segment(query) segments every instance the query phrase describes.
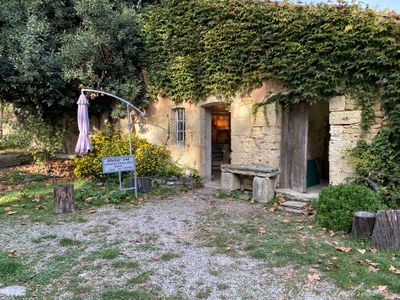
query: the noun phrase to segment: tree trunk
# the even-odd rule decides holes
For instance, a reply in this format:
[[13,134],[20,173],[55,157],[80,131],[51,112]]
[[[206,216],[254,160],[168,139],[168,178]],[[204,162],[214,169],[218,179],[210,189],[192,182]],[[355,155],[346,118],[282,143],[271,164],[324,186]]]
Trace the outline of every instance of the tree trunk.
[[367,212],[356,212],[353,218],[352,229],[352,236],[355,238],[366,238],[371,236],[374,228],[376,215],[375,213]]
[[389,210],[387,211],[379,211],[376,216],[376,220],[372,239],[374,246],[379,249],[384,249],[389,248],[397,250],[400,250],[400,210]]
[[55,186],[54,189],[54,213],[56,213],[71,212],[75,210],[74,189],[74,186],[69,184],[67,185],[63,185]]

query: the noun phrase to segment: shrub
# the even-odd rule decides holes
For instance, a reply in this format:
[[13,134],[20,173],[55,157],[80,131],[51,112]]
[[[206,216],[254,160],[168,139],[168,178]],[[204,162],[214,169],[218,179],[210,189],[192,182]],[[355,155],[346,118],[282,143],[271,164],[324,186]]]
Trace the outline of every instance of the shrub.
[[0,142],[0,149],[23,149],[28,154],[32,156],[35,161],[43,162],[53,158],[62,147],[64,138],[64,131],[46,122],[43,118],[24,113],[20,113],[20,118],[23,118],[23,121],[13,124],[12,132],[4,137]]
[[328,229],[344,231],[350,231],[352,223],[352,218],[355,212],[360,211],[371,211],[373,212],[384,208],[384,205],[382,204],[380,194],[371,190],[365,186],[353,184],[348,185],[340,184],[341,185],[331,186],[323,189],[318,200],[315,205],[317,216],[317,222],[319,225]]
[[[105,130],[99,131],[95,135],[91,137],[92,150],[87,156],[79,156],[75,158],[75,167],[74,172],[76,176],[81,178],[90,177],[101,179],[107,177],[102,172],[102,164],[101,159],[104,157],[129,155],[129,140],[127,135],[113,131],[110,127]],[[169,154],[165,148],[151,144],[144,139],[133,135],[132,138],[132,151],[136,158],[137,176],[145,176],[164,175],[165,171],[170,172],[172,161],[171,163]]]
[[350,154],[353,159],[353,163],[357,173],[357,181],[365,183],[366,179],[371,180],[378,184],[381,189],[384,203],[393,208],[397,208],[400,203],[400,166],[399,162],[400,158],[400,145],[397,138],[393,138],[391,135],[391,129],[382,129],[370,144],[361,140],[354,149],[350,150]]

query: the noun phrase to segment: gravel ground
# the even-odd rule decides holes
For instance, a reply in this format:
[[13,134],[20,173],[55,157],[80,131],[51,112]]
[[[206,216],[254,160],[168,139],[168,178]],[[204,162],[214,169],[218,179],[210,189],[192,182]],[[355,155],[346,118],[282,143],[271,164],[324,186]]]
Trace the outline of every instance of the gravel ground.
[[[323,280],[310,284],[303,278],[288,278],[283,275],[291,266],[272,269],[268,267],[265,261],[254,259],[244,254],[234,256],[218,252],[209,247],[204,247],[196,236],[201,228],[204,214],[211,209],[227,214],[233,219],[243,219],[251,217],[252,212],[262,210],[261,206],[238,201],[226,203],[213,197],[216,191],[209,189],[201,189],[177,196],[148,202],[138,208],[118,209],[113,206],[100,207],[95,213],[81,213],[88,221],[80,223],[68,222],[50,226],[42,223],[20,224],[1,224],[0,241],[0,248],[9,251],[13,250],[30,261],[35,272],[41,272],[54,256],[66,252],[70,248],[60,246],[59,238],[69,238],[82,242],[81,262],[70,271],[79,277],[79,282],[91,288],[80,296],[86,299],[97,299],[109,284],[124,288],[128,280],[142,272],[151,272],[147,281],[138,285],[140,289],[155,291],[160,295],[167,296],[181,295],[186,299],[350,299],[350,292],[339,289],[332,283]],[[98,260],[87,261],[83,259],[95,251],[105,247],[116,247],[121,251],[117,259],[138,261],[140,265],[139,270],[128,270],[118,273],[112,266],[112,261]],[[28,289],[34,297],[45,291],[55,299],[65,299],[74,295],[67,287],[70,277],[66,276],[48,286],[40,287],[41,293],[28,284]],[[164,253],[173,253],[177,257],[167,260],[163,259]],[[57,238],[43,240],[40,244],[34,240],[53,235]],[[35,253],[40,253],[40,257],[33,259]]]

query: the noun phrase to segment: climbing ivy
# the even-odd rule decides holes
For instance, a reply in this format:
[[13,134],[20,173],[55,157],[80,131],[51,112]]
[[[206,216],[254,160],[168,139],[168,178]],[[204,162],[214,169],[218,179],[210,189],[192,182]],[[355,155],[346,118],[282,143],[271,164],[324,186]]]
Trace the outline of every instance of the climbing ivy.
[[314,102],[320,100],[327,100],[337,95],[348,94],[356,99],[363,112],[362,128],[369,128],[374,118],[372,106],[379,101],[392,127],[392,141],[400,137],[400,17],[392,13],[379,13],[355,4],[338,4],[298,5],[250,0],[166,0],[159,4],[149,7],[145,15],[143,27],[143,36],[145,43],[144,57],[151,96],[163,94],[178,102],[195,102],[214,94],[228,101],[238,92],[245,92],[261,85],[264,80],[275,79],[284,83],[289,92],[273,96],[262,103],[279,102],[285,105],[301,101]]

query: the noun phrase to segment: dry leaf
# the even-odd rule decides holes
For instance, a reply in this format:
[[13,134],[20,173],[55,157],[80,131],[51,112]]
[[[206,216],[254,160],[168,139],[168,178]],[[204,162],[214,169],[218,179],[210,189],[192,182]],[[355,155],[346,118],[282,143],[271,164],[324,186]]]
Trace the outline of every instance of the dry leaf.
[[392,273],[399,274],[400,276],[400,269],[395,268],[394,266],[390,265],[389,271],[394,272]]
[[352,248],[349,247],[339,246],[335,248],[337,249],[336,250],[347,253],[353,250],[352,249]]
[[374,267],[377,267],[379,264],[372,261],[368,259],[364,260],[370,265]]
[[278,197],[277,203],[280,204],[282,204],[286,201],[284,197],[281,195]]
[[312,274],[308,274],[307,277],[310,282],[319,281],[321,280],[320,275],[318,273],[314,273]]
[[91,214],[96,213],[96,209],[92,209],[88,212]]
[[368,248],[367,250],[372,253],[376,253],[379,251],[375,248]]
[[43,205],[39,205],[34,208],[37,210],[43,209],[46,207]]
[[264,234],[266,233],[266,229],[263,227],[259,227],[258,230],[259,233],[263,235]]
[[11,257],[16,257],[17,255],[16,250],[12,250],[8,252],[8,256]]
[[365,254],[366,252],[366,250],[364,249],[357,249],[358,252],[362,254]]
[[8,215],[12,215],[17,214],[17,211],[9,211],[5,214]]
[[378,287],[379,292],[384,292],[382,293],[387,292],[387,290],[388,286],[380,285]]
[[367,271],[373,273],[380,271],[378,270],[380,269],[373,266],[369,265],[371,266],[369,266]]
[[296,229],[299,230],[299,231],[304,229],[304,226],[297,226]]

